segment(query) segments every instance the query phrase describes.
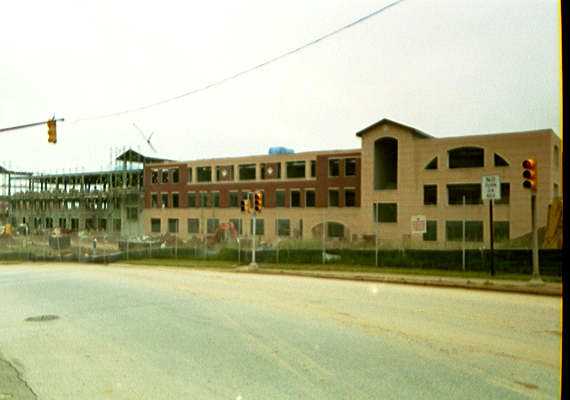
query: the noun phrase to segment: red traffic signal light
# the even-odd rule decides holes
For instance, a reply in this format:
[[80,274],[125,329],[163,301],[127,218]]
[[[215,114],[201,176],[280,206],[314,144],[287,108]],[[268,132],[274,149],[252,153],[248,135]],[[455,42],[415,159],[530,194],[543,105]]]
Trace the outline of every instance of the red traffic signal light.
[[56,125],[56,121],[53,119],[47,121],[48,129],[48,143],[53,143],[54,145],[57,141]]
[[535,191],[537,190],[537,162],[533,159],[527,159],[522,162],[522,166],[524,169],[522,176],[524,179],[523,183],[523,187],[530,190]]
[[263,193],[261,192],[256,192],[254,198],[254,207],[255,211],[260,212],[263,206]]

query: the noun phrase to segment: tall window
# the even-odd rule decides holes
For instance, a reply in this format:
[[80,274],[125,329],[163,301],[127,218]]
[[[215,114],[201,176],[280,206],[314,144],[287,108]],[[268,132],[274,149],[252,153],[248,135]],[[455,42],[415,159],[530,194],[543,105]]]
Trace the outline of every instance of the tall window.
[[156,193],[152,193],[151,196],[151,207],[154,208],[158,208],[158,194]]
[[340,174],[340,160],[338,159],[329,159],[329,176],[332,177],[338,177]]
[[192,183],[192,178],[193,180],[192,173],[192,169],[193,168],[189,167],[187,169],[187,183]]
[[171,169],[172,173],[172,182],[174,183],[178,183],[179,181],[179,168],[173,168]]
[[194,192],[188,192],[187,195],[187,205],[189,208],[193,208],[196,207],[196,193]]
[[277,190],[275,193],[276,203],[276,207],[285,207],[285,191],[283,190]]
[[206,192],[200,192],[200,208],[201,206],[203,208],[208,207],[208,193]]
[[424,185],[424,205],[436,205],[437,203],[437,185]]
[[219,192],[216,191],[211,193],[212,199],[212,207],[218,208],[219,206],[220,208],[220,192]]
[[331,207],[338,207],[339,205],[339,190],[337,189],[329,189],[328,194],[329,194],[328,198],[329,198],[328,206]]
[[426,233],[423,234],[423,240],[426,241],[437,241],[437,221],[431,220],[427,220],[426,223]]
[[177,193],[172,193],[172,207],[174,208],[178,208],[179,206],[179,194]]
[[356,205],[356,193],[355,189],[349,188],[345,188],[344,191],[344,206],[347,207],[355,207]]
[[238,198],[238,192],[232,191],[233,192],[229,192],[229,207],[238,207],[239,203]]
[[375,142],[374,153],[374,186],[375,190],[397,189],[398,153],[398,143],[396,139],[392,138],[380,138]]
[[311,177],[316,177],[316,160],[311,160],[310,163],[310,169]]
[[161,231],[161,221],[162,220],[153,218],[152,220],[151,218],[151,232],[154,233],[160,233]]
[[345,176],[356,176],[356,158],[348,158],[346,159],[345,160]]
[[301,207],[301,191],[299,190],[292,190],[290,191],[291,199],[290,206],[293,207]]
[[168,208],[168,193],[162,193],[161,196],[161,207],[164,208]]
[[308,207],[315,207],[316,205],[316,198],[315,191],[311,189],[312,190],[305,190],[305,206]]

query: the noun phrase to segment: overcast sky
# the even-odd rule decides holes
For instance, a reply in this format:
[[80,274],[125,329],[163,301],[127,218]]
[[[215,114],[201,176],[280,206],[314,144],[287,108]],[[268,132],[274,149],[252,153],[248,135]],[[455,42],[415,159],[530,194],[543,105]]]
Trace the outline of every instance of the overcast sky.
[[437,137],[551,128],[560,134],[560,53],[558,1],[550,0],[406,0],[380,14],[304,50],[214,88],[156,107],[111,118],[82,119],[150,104],[217,81],[304,44],[387,5],[393,0],[185,1],[98,0],[94,1],[59,0],[43,1],[22,0],[3,2],[0,17],[0,128],[46,120],[54,114],[66,120],[58,126],[58,145],[48,145],[46,126],[0,134],[0,165],[35,171],[78,170],[110,167],[111,152],[128,146],[153,155],[132,123],[147,133],[155,132],[152,141],[160,156],[181,160],[266,153],[270,146],[285,146],[298,151],[360,147],[356,132],[384,117],[408,124]]

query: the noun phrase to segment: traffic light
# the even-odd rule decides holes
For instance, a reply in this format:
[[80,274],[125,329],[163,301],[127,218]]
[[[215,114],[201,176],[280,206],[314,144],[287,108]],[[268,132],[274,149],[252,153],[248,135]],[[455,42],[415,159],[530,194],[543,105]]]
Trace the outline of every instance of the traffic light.
[[47,121],[48,129],[48,143],[53,143],[54,145],[57,141],[56,125],[56,121],[53,119]]
[[534,193],[537,189],[537,162],[533,159],[527,159],[523,161],[522,166],[524,169],[522,175],[524,179],[523,183],[523,187],[527,189],[531,189]]
[[245,200],[241,200],[241,202],[240,207],[242,212],[249,212],[250,207],[249,206],[249,200],[247,199],[243,199]]
[[256,192],[254,198],[254,208],[256,212],[261,212],[261,211],[263,204],[263,193],[259,191],[260,192]]

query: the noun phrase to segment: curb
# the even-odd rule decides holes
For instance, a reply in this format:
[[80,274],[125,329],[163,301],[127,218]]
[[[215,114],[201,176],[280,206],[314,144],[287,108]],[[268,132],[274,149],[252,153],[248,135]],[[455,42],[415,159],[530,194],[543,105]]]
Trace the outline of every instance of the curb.
[[376,276],[356,274],[352,275],[344,274],[307,271],[271,270],[258,269],[254,271],[235,270],[232,272],[271,275],[282,275],[314,278],[343,280],[367,282],[373,282],[422,286],[490,291],[556,297],[562,297],[562,284],[546,284],[540,285],[525,283],[515,284],[494,280],[476,281],[470,280],[462,281],[455,281],[437,277],[423,278],[382,275]]

